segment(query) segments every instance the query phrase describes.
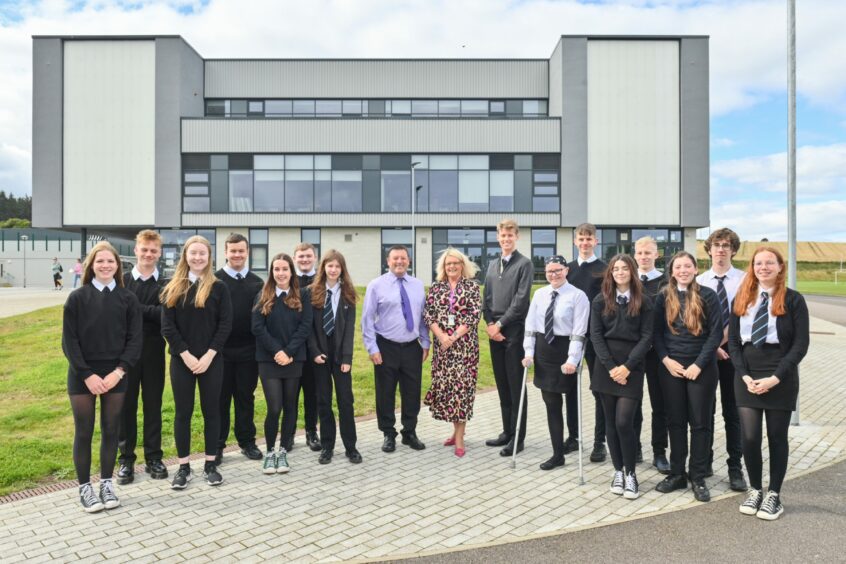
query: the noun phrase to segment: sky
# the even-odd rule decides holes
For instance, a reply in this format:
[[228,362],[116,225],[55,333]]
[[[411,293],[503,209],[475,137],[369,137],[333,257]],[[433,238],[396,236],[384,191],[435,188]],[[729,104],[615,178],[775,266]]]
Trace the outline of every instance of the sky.
[[[291,2],[279,0],[117,1],[47,0],[36,2],[0,1],[0,189],[16,195],[31,194],[32,35],[180,34],[205,58],[548,58],[561,34],[710,35],[711,228],[732,227],[744,240],[786,240],[787,114],[787,0],[348,0],[314,0]],[[808,241],[846,241],[846,55],[846,0],[802,0],[797,2],[797,148],[798,239]]]

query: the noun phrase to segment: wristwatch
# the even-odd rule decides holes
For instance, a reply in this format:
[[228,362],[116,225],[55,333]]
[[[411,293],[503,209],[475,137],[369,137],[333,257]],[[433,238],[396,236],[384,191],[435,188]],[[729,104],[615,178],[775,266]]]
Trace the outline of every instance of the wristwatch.
[[502,324],[499,320],[495,322],[495,324],[496,326],[501,329],[502,328]]

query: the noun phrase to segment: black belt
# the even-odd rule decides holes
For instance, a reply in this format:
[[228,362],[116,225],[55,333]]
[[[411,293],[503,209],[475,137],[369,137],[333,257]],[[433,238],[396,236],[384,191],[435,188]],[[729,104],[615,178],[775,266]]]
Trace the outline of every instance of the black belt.
[[408,347],[419,343],[417,339],[411,341],[405,342],[399,342],[388,339],[377,333],[377,340],[380,339],[402,348]]

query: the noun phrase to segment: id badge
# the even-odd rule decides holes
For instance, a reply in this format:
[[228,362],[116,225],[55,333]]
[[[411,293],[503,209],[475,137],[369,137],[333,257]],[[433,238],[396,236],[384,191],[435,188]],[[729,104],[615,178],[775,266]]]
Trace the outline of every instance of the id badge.
[[455,324],[455,315],[451,314],[450,313],[447,317],[447,326],[452,328]]

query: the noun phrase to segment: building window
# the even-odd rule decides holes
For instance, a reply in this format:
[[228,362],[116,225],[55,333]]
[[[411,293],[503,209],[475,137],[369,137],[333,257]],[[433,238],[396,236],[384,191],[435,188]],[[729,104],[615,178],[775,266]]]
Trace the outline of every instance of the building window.
[[433,280],[437,276],[436,265],[441,253],[449,247],[453,247],[467,256],[480,267],[477,279],[483,282],[490,261],[498,257],[500,250],[496,237],[496,229],[478,228],[441,229],[432,229],[432,246],[433,254],[432,258]]
[[634,243],[642,237],[649,236],[656,240],[658,248],[658,258],[656,262],[656,268],[663,270],[669,258],[675,253],[684,249],[682,229],[676,228],[651,228],[647,229],[639,228],[603,228],[597,230],[598,243],[596,253],[598,257],[607,262],[616,254],[634,254]]
[[543,229],[533,228],[531,231],[531,250],[532,260],[534,267],[534,279],[538,282],[546,282],[545,269],[545,262],[548,258],[557,254],[556,233],[556,229]]
[[265,273],[268,269],[268,229],[255,229],[251,228],[249,231],[250,253],[250,261],[249,266],[251,270]]
[[189,238],[195,235],[200,235],[208,240],[212,248],[211,258],[212,260],[212,268],[215,269],[216,245],[216,233],[214,229],[163,229],[159,231],[162,238],[162,257],[160,262],[162,274],[167,278],[171,278],[173,275],[184,245]]
[[321,230],[318,228],[302,228],[300,241],[304,243],[311,243],[315,248],[315,255],[319,261],[321,254]]
[[408,270],[410,274],[413,274],[413,269],[414,261],[412,243],[412,233],[410,228],[401,228],[393,229],[383,228],[381,235],[382,242],[381,247],[382,274],[388,272],[386,257],[390,248],[396,245],[402,245],[406,247],[409,253],[410,263]]

